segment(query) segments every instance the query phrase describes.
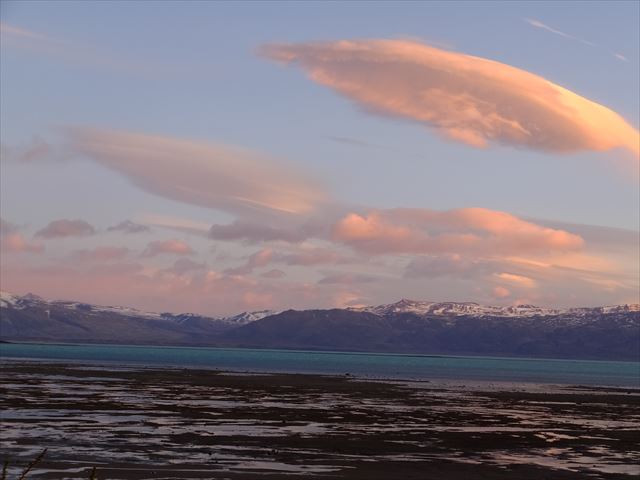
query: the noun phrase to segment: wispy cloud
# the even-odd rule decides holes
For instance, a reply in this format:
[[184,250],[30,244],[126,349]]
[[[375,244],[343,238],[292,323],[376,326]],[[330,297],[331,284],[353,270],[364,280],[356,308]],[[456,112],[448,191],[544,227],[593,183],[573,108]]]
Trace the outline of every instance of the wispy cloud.
[[208,224],[187,218],[183,218],[164,214],[145,213],[137,216],[136,219],[145,226],[151,225],[151,226],[171,229],[202,236],[206,236],[209,226]]
[[107,232],[118,232],[130,234],[143,233],[149,232],[151,230],[149,226],[133,222],[134,221],[126,220],[107,228]]
[[142,61],[131,58],[127,53],[117,54],[86,41],[77,41],[55,37],[3,22],[0,26],[0,34],[2,38],[2,48],[17,48],[35,54],[46,55],[68,63],[85,65],[102,69],[148,74],[161,72],[166,73],[174,68],[151,62],[148,58]]
[[170,240],[160,241],[151,241],[141,255],[144,257],[153,257],[164,254],[177,255],[191,255],[196,252],[185,242],[181,240],[171,239]]
[[[551,27],[536,19],[529,18],[525,18],[524,21],[530,25],[536,28],[542,29],[565,38],[576,41],[589,46],[594,47],[600,47],[595,43],[590,41],[567,33],[552,27]],[[628,63],[628,59],[622,54],[611,51],[608,52],[617,59]]]
[[336,41],[335,42],[268,45],[261,50],[263,55],[278,62],[300,66],[312,80],[335,90],[358,104],[370,113],[408,119],[435,129],[450,139],[480,148],[497,143],[552,153],[568,153],[584,151],[604,151],[616,148],[628,149],[636,156],[640,155],[639,132],[614,111],[532,73],[495,61],[440,49],[414,42],[387,40]]
[[574,36],[559,30],[551,27],[543,23],[538,20],[529,18],[523,19],[529,24],[534,27],[542,29],[563,37],[577,41],[590,46],[594,46],[597,45],[590,41]]
[[306,213],[316,208],[324,199],[325,195],[310,175],[303,173],[293,166],[261,154],[237,147],[158,136],[115,131],[83,128],[73,128],[68,130],[71,147],[75,152],[85,155],[126,176],[143,190],[175,200],[200,206],[236,213],[260,215],[265,213],[294,214]]
[[58,42],[60,41],[51,37],[38,33],[17,26],[11,25],[0,21],[0,35],[5,35],[6,37],[10,37],[47,42]]

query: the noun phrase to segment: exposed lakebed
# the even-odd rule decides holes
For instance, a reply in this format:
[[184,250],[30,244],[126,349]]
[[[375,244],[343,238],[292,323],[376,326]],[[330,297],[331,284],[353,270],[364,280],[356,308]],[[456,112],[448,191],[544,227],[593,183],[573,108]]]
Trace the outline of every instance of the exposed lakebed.
[[364,381],[345,376],[278,374],[248,375],[207,370],[87,365],[3,360],[2,369],[0,459],[10,458],[13,476],[44,448],[49,448],[44,459],[33,471],[29,478],[88,478],[91,467],[96,465],[100,479],[219,478],[359,478],[366,479],[412,478],[535,479],[636,478],[640,476],[640,390],[631,388],[554,386],[535,384],[375,381]]

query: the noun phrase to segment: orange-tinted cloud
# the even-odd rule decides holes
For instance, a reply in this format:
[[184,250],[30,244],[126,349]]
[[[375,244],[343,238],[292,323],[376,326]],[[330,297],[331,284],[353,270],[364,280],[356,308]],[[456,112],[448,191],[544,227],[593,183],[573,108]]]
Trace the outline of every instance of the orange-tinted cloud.
[[264,56],[280,62],[297,64],[306,71],[311,79],[333,89],[364,107],[368,111],[412,120],[434,128],[453,140],[477,147],[484,147],[493,142],[547,152],[564,153],[583,151],[604,151],[622,147],[638,155],[640,148],[639,132],[614,111],[532,73],[495,61],[440,49],[413,41],[393,40],[337,41],[336,42],[268,45],[261,50]]
[[193,249],[185,242],[181,240],[171,239],[170,240],[160,241],[153,241],[148,244],[142,255],[144,257],[152,257],[163,254],[180,255],[190,255],[195,253]]
[[497,299],[502,299],[510,296],[511,294],[510,290],[506,288],[501,286],[497,286],[492,290],[493,296]]
[[29,241],[19,232],[13,232],[1,236],[0,239],[1,251],[9,253],[42,253],[44,250],[44,245],[37,243],[33,243]]
[[77,220],[60,219],[51,222],[42,229],[36,232],[36,236],[48,239],[60,238],[78,236],[85,236],[95,234],[96,232],[95,228],[87,222],[83,220]]
[[236,214],[286,213],[291,214],[306,213],[316,208],[324,199],[325,195],[312,179],[282,162],[254,152],[240,148],[174,138],[116,131],[82,128],[73,128],[68,130],[71,149],[123,174],[143,190],[175,200],[205,207],[227,211]]
[[506,272],[495,274],[500,280],[522,288],[530,289],[535,288],[537,284],[535,280],[529,277],[522,275],[515,274]]
[[442,211],[441,212],[425,209],[374,210],[364,214],[352,213],[345,216],[334,226],[333,233],[334,240],[347,244],[358,250],[372,254],[411,253],[418,254],[446,253],[509,254],[539,252],[568,251],[580,249],[584,243],[581,237],[565,231],[545,227],[525,221],[504,212],[477,208]]

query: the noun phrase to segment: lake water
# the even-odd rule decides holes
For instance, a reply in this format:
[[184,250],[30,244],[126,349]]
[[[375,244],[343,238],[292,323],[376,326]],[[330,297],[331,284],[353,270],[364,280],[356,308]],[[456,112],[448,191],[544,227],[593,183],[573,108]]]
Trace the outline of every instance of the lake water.
[[630,362],[481,357],[441,356],[300,351],[283,350],[138,346],[108,345],[18,344],[0,344],[0,357],[12,358],[57,360],[87,363],[112,363],[159,366],[211,368],[234,371],[336,374],[348,374],[358,377],[415,380],[444,379],[470,381],[526,382],[541,383],[640,387],[640,362]]

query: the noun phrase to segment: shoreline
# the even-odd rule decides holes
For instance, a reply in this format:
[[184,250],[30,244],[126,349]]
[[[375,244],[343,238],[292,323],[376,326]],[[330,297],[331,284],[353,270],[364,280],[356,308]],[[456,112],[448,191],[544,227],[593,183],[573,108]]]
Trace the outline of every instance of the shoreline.
[[44,358],[4,357],[0,355],[0,369],[4,365],[16,365],[25,364],[49,367],[75,368],[82,367],[87,371],[137,371],[206,372],[218,375],[241,376],[288,376],[330,378],[350,380],[356,382],[365,382],[404,385],[428,385],[435,388],[445,386],[452,389],[475,390],[479,391],[492,390],[529,390],[533,391],[554,389],[559,390],[571,389],[636,393],[640,395],[640,386],[598,384],[562,383],[545,382],[530,380],[468,379],[443,377],[421,378],[360,375],[347,372],[343,373],[328,373],[279,370],[231,369],[201,365],[175,364],[153,364],[138,362],[107,360],[59,359]]
[[273,347],[217,345],[205,344],[155,344],[151,343],[131,344],[92,342],[51,341],[29,340],[0,340],[0,345],[71,346],[94,346],[140,348],[201,349],[228,350],[238,350],[276,352],[321,354],[340,355],[363,355],[420,358],[447,358],[512,360],[584,362],[593,362],[608,363],[606,362],[640,364],[640,356],[634,359],[620,358],[612,358],[608,359],[588,357],[579,358],[573,357],[519,356],[482,355],[470,353],[437,353],[429,354],[413,352],[406,353],[389,351],[369,351],[365,350],[359,351],[304,348],[277,348]]
[[237,372],[321,374],[371,379],[417,381],[454,381],[460,383],[480,382],[521,383],[560,385],[583,385],[640,388],[639,363],[622,361],[542,359],[530,358],[424,355],[374,353],[204,347],[185,347],[173,346],[157,347],[101,344],[57,344],[24,343],[20,344],[3,344],[0,348],[0,358],[30,361],[145,366],[160,368],[182,368],[224,370]]

